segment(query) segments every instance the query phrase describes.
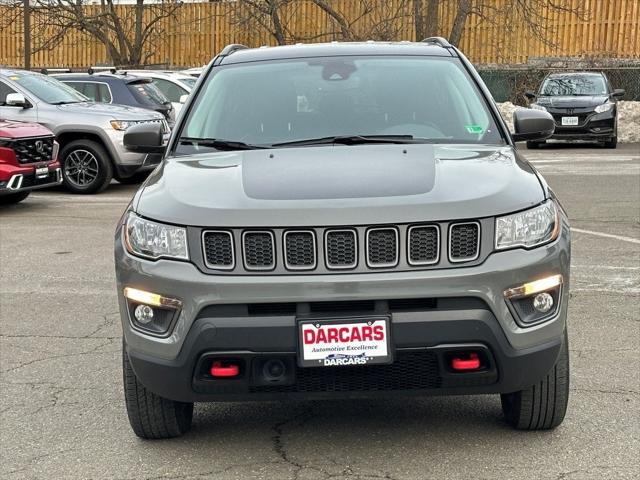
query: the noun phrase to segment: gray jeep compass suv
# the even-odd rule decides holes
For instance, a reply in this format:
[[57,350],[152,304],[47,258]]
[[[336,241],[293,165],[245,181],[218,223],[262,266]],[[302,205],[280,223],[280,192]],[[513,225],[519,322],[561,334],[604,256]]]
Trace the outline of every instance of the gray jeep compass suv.
[[[126,403],[133,431],[142,438],[165,438],[183,434],[192,424],[193,402],[428,394],[500,394],[507,422],[519,429],[550,429],[562,423],[570,390],[566,322],[569,284],[570,232],[567,216],[543,178],[515,149],[514,141],[544,139],[554,132],[554,120],[546,111],[516,110],[514,134],[509,133],[481,79],[465,57],[442,38],[432,38],[420,43],[338,43],[251,49],[236,45],[229,46],[211,62],[187,103],[168,144],[163,161],[137,192],[117,228],[115,246],[117,289],[124,333],[123,362]],[[124,145],[133,151],[155,153],[163,149],[159,125],[133,125],[125,134]]]

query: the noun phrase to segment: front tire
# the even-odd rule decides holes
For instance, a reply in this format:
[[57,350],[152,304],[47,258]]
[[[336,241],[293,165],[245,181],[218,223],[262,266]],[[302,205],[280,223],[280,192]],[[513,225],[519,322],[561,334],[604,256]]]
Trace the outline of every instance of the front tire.
[[564,340],[556,363],[549,373],[539,382],[525,390],[501,395],[502,410],[508,423],[517,430],[546,430],[555,428],[562,423],[566,412],[569,394],[569,366],[568,337],[565,329]]
[[11,194],[0,195],[0,205],[7,205],[19,203],[28,197],[31,191],[23,191],[25,192],[9,193]]
[[78,194],[92,194],[104,190],[109,184],[113,176],[113,168],[108,154],[100,144],[91,140],[81,139],[70,142],[63,147],[60,156],[62,167],[62,173],[65,187],[72,192]]
[[123,343],[123,366],[124,388],[127,411],[130,424],[135,434],[139,437],[145,439],[163,439],[179,437],[190,429],[193,415],[193,403],[176,402],[159,396],[145,388],[138,380],[132,368]]

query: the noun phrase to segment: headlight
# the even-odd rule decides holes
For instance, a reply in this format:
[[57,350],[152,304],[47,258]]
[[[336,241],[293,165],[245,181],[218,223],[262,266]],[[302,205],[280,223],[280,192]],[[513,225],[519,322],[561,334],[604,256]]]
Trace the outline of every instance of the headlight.
[[548,111],[547,110],[544,106],[537,104],[534,103],[529,106],[533,109],[544,111]]
[[157,119],[152,120],[111,120],[110,123],[112,127],[116,130],[122,131],[126,131],[130,127],[134,125],[148,123],[159,123],[163,125],[163,130],[165,130],[165,126],[166,122],[163,121],[163,119]]
[[611,110],[613,106],[613,103],[608,102],[603,104],[602,104],[595,107],[595,112],[598,113],[602,113]]
[[499,250],[518,247],[534,247],[553,240],[558,236],[560,229],[558,210],[554,202],[550,200],[532,209],[498,218],[496,220],[495,248]]
[[134,213],[130,212],[127,217],[124,227],[124,240],[125,246],[128,252],[134,255],[152,259],[157,259],[163,257],[184,260],[189,260],[187,241],[186,229],[182,227],[173,226],[147,220],[138,216]]

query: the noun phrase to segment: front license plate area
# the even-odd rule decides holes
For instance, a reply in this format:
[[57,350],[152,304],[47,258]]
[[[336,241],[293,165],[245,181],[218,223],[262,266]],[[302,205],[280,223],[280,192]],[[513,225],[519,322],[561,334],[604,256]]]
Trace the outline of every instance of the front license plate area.
[[37,167],[35,170],[35,178],[40,179],[48,177],[49,173],[49,171],[48,167]]
[[578,117],[574,116],[570,117],[562,117],[562,122],[561,122],[563,126],[577,126],[578,124]]
[[390,316],[369,316],[359,317],[325,319],[303,319],[298,322],[299,335],[298,364],[302,367],[340,367],[392,363],[393,359],[390,337]]

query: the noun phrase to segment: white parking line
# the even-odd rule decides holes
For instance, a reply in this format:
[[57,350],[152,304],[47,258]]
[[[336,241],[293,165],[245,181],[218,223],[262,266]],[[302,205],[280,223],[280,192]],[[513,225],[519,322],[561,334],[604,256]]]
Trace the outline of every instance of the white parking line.
[[594,231],[575,228],[572,227],[571,230],[575,232],[593,235],[602,237],[615,239],[618,240],[636,244],[640,244],[640,239],[639,239],[611,234],[600,232]]

